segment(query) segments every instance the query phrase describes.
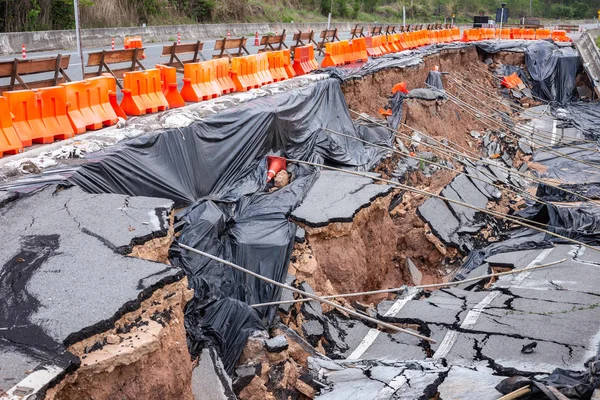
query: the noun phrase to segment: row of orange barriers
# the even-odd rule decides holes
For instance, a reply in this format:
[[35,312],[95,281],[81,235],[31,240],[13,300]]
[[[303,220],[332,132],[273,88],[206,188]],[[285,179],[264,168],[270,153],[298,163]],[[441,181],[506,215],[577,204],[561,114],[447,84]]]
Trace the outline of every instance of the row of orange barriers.
[[500,29],[492,28],[477,28],[475,29],[466,29],[463,33],[462,41],[467,42],[496,39],[511,40],[509,39],[538,40],[551,39],[560,42],[571,42],[571,39],[566,35],[566,31],[562,30],[538,29],[512,28],[504,28]]
[[453,28],[441,30],[424,30],[394,34],[371,37],[367,37],[367,52],[370,57],[378,57],[385,54],[397,52],[404,50],[413,49],[427,45],[443,43],[450,43],[456,41],[460,41],[461,37],[459,28]]
[[24,90],[5,92],[3,97],[0,97],[0,157],[4,154],[15,154],[34,143],[51,143],[57,140],[64,140],[87,131],[100,129],[105,126],[115,125],[118,121],[118,115],[113,106],[116,102],[116,82],[113,77],[101,76],[82,81],[65,83],[57,86],[32,90]]
[[0,155],[20,153],[22,149],[35,143],[46,143],[70,138],[77,134],[116,124],[119,117],[136,116],[185,106],[186,102],[196,102],[215,98],[224,94],[256,88],[310,72],[318,68],[312,46],[300,46],[295,49],[294,65],[292,65],[290,49],[234,58],[230,61],[224,58],[185,64],[182,90],[178,92],[177,72],[175,68],[157,64],[155,69],[128,72],[123,75],[123,97],[119,105],[117,101],[116,80],[111,76],[103,76],[42,89],[5,92],[5,97],[0,97]]
[[351,41],[345,40],[337,42],[327,43],[325,45],[325,56],[322,62],[321,67],[339,66],[357,62],[366,62],[368,58],[367,49],[367,41],[373,38],[366,38],[357,38]]

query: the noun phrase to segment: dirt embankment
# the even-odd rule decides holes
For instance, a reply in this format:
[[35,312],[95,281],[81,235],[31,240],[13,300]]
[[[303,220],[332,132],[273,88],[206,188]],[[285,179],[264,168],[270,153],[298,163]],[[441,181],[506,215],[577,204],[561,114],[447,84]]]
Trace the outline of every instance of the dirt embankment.
[[[423,275],[420,284],[443,282],[449,275],[445,265],[457,258],[457,251],[446,247],[433,236],[428,226],[416,213],[417,207],[425,201],[425,197],[406,193],[395,192],[385,197],[377,199],[369,206],[359,211],[351,223],[334,223],[318,228],[306,227],[306,243],[296,245],[289,271],[300,280],[305,280],[320,294],[334,294],[367,291],[399,287],[405,284],[413,285],[415,282],[407,266],[407,258],[411,259]],[[430,178],[425,178],[421,173],[415,173],[412,178],[416,186],[437,193],[452,180],[453,174],[446,171],[439,171]],[[387,297],[387,294],[354,298],[366,302],[375,302]]]
[[[67,349],[81,359],[80,367],[47,392],[45,400],[116,399],[193,399],[192,390],[192,371],[195,365],[188,352],[184,322],[184,307],[194,294],[188,287],[187,277],[179,281],[158,289],[135,310],[124,315],[116,322],[111,330],[97,334],[71,346]],[[169,264],[167,253],[173,238],[172,217],[171,226],[166,237],[151,240],[133,248],[131,256]]]
[[139,309],[123,316],[110,331],[101,333],[73,345],[68,350],[81,359],[81,367],[47,392],[46,400],[60,400],[141,398],[148,399],[193,399],[191,388],[191,380],[193,365],[187,348],[184,324],[184,306],[193,294],[187,287],[187,278],[157,290],[149,299],[144,301]]

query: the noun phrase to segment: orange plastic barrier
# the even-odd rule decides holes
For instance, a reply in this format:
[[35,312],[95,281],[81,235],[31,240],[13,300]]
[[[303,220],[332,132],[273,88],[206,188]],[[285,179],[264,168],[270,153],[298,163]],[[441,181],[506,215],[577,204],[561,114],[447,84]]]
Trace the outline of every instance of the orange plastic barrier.
[[171,67],[159,64],[157,64],[156,67],[160,72],[161,84],[161,89],[169,105],[169,108],[179,108],[185,106],[185,102],[183,98],[178,91],[177,77],[176,74],[177,72],[175,67]]
[[293,65],[291,59],[291,52],[289,49],[285,49],[281,51],[283,52],[284,68],[287,74],[288,78],[296,77],[296,73],[293,67]]
[[125,113],[120,106],[117,100],[116,80],[110,73],[106,73],[102,75],[108,77],[108,88],[109,90],[108,95],[110,103],[114,111],[119,118],[128,119]]
[[118,117],[111,105],[110,102],[108,93],[111,86],[109,83],[110,78],[106,76],[88,78],[86,81],[90,84],[88,88],[89,94],[90,106],[95,115],[100,116],[100,117],[104,126],[109,126],[115,125],[118,121]]
[[221,88],[221,93],[224,94],[231,93],[236,91],[236,87],[229,74],[229,58],[220,58],[212,60],[215,66],[216,78]]
[[517,73],[516,72],[512,74],[503,78],[501,82],[502,85],[510,89],[517,87],[519,85],[523,84],[522,80],[518,77]]
[[143,47],[142,40],[141,36],[134,36],[130,37],[125,37],[124,40],[124,49],[142,48]]
[[451,33],[452,41],[459,42],[457,41],[461,41],[461,39],[460,28],[456,27],[451,29]]
[[572,41],[567,35],[566,31],[564,30],[553,30],[551,36],[552,40],[558,42],[570,42]]
[[550,39],[551,37],[551,30],[549,29],[537,29],[535,33],[535,39],[540,40],[546,39]]
[[275,82],[269,68],[268,58],[266,52],[251,56],[247,56],[250,57],[255,58],[255,60],[250,60],[251,65],[256,65],[256,70],[257,74],[260,78],[261,86]]
[[535,29],[527,28],[528,29],[523,29],[523,31],[522,38],[528,40],[535,40]]
[[338,44],[341,42],[336,42],[332,43],[325,43],[325,56],[321,64],[321,67],[342,66],[345,62],[343,55],[341,51],[341,46]]
[[256,66],[257,62],[255,56],[248,56],[244,57],[234,57],[231,61],[230,75],[236,87],[237,91],[246,91],[253,88],[257,88],[261,86],[261,78],[256,74],[257,70]]
[[503,40],[510,40],[511,38],[511,29],[509,28],[504,28],[500,29],[496,29],[496,37]]
[[266,52],[269,65],[269,69],[273,78],[274,82],[279,82],[284,80],[288,78],[287,74],[284,68],[284,56],[283,51],[275,51],[271,52]]
[[351,43],[352,49],[354,56],[356,62],[365,62],[368,60],[368,56],[366,46],[366,38],[362,37],[353,39]]
[[512,39],[523,39],[524,37],[524,29],[522,28],[511,28],[511,35]]
[[393,88],[392,89],[392,94],[394,94],[400,91],[405,94],[408,94],[408,91],[406,82],[402,81],[402,82],[395,84]]
[[18,135],[13,126],[11,114],[6,97],[0,97],[0,158],[5,154],[16,154],[22,152],[23,145]]
[[379,37],[367,37],[363,39],[365,39],[366,49],[368,56],[376,58],[377,57],[379,57],[384,54],[377,44],[378,40],[376,39]]
[[37,96],[35,92],[31,90],[22,90],[18,91],[12,91],[3,93],[7,99],[10,111],[13,115],[13,126],[19,137],[24,147],[30,146],[34,143],[41,143],[45,144],[54,142],[54,134],[48,131],[41,117],[41,111],[38,106]]
[[70,122],[67,111],[66,89],[62,86],[56,86],[54,87],[42,88],[38,90],[38,99],[41,111],[41,116],[44,124],[49,132],[53,135],[56,140],[62,140],[71,138],[75,135],[75,131]]
[[80,81],[76,82],[70,82],[62,84],[65,88],[67,101],[69,104],[67,113],[69,117],[72,126],[76,134],[84,133],[86,130],[97,130],[103,128],[103,123],[101,117],[94,114],[90,106],[89,93],[88,89],[90,84],[84,81]]
[[122,91],[123,99],[120,105],[124,112],[128,115],[141,115],[168,109],[168,102],[161,90],[160,72],[157,68],[144,71],[135,71],[125,73],[123,77],[124,88]]
[[184,65],[184,70],[183,87],[180,93],[184,100],[190,102],[197,102],[217,97],[223,92],[216,78],[216,69],[213,60],[196,63],[189,63]]
[[308,73],[318,68],[318,64],[314,57],[314,48],[312,44],[304,46],[299,46],[295,47],[294,52],[293,68],[297,75],[303,75]]
[[465,31],[464,29],[462,41],[465,42],[478,41],[482,39],[481,34],[482,32],[478,29],[466,29]]

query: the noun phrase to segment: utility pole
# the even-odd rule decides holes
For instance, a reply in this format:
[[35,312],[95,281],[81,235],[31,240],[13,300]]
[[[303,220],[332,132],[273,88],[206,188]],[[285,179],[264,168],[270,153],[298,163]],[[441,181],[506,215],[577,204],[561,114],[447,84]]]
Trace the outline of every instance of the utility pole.
[[532,0],[530,0],[530,17],[532,17]]
[[333,0],[331,0],[330,7],[330,11],[328,17],[328,24],[327,29],[329,30],[331,26],[331,20],[333,8]]
[[85,71],[83,53],[81,39],[81,31],[79,15],[79,0],[74,0],[74,16],[75,20],[76,34],[77,50],[81,60],[82,81],[85,77]]

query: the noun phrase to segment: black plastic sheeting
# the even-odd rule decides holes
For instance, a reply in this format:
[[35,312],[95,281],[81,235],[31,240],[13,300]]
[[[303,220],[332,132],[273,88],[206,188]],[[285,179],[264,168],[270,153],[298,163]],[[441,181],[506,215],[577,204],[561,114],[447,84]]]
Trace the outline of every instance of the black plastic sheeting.
[[176,230],[180,235],[170,248],[170,262],[184,270],[195,296],[186,307],[185,325],[188,336],[188,345],[193,356],[197,356],[204,345],[211,344],[218,349],[227,370],[231,372],[240,356],[249,334],[272,322],[276,308],[252,309],[249,304],[274,301],[280,297],[280,289],[234,270],[229,267],[181,249],[179,242],[225,259],[279,282],[284,281],[295,238],[296,226],[288,217],[302,201],[319,174],[315,168],[295,164],[287,165],[293,179],[289,185],[271,192],[266,182],[267,166],[266,155],[272,154],[357,170],[370,170],[387,151],[323,130],[325,128],[368,141],[390,146],[393,138],[392,133],[383,127],[354,124],[350,116],[338,80],[325,79],[296,90],[250,101],[232,109],[196,121],[189,126],[151,134],[125,143],[82,166],[69,180],[92,193],[120,193],[138,196],[151,196],[173,199],[177,206],[190,206],[176,217]]
[[[537,203],[516,214],[520,217],[545,224],[548,231],[594,246],[600,245],[600,208],[591,204],[585,204],[578,206],[559,206],[548,203]],[[507,253],[524,250],[547,248],[552,247],[553,243],[570,244],[571,242],[551,235],[547,233],[527,228],[521,228],[508,233],[508,239],[490,244],[484,248],[471,251],[469,255],[457,273],[454,279],[459,280],[465,279],[472,270],[483,264],[485,259],[496,254]]]
[[309,160],[320,163],[325,160],[334,165],[367,171],[382,151],[372,147],[365,147],[361,142],[322,130],[326,128],[351,136],[357,135],[338,82],[332,79],[326,79],[304,88],[243,103],[232,110],[225,111],[197,121],[186,127],[167,130],[138,138],[115,147],[81,167],[69,180],[91,193],[112,193],[169,198],[179,206],[188,205],[205,196],[222,200],[235,201],[245,194],[254,193],[263,186],[257,170],[259,159],[270,152],[284,152],[288,158]]
[[496,390],[503,394],[507,394],[524,387],[531,387],[531,393],[526,398],[530,400],[561,400],[548,387],[550,386],[556,389],[564,396],[570,399],[591,400],[595,389],[600,386],[600,357],[596,356],[587,360],[585,364],[587,371],[577,372],[557,368],[549,376],[539,379],[516,376],[505,379],[496,386]]
[[425,82],[427,87],[433,87],[440,90],[444,90],[444,89],[440,71],[430,71],[427,77]]
[[[288,217],[293,209],[299,205],[318,175],[315,170],[311,169],[298,176],[287,186],[272,193],[261,192],[243,197],[235,203],[209,200],[202,200],[187,209],[178,219],[180,226],[177,230],[181,235],[177,241],[230,261],[276,281],[284,282],[287,272],[287,266],[293,249],[296,226]],[[185,322],[191,354],[196,357],[208,342],[217,347],[227,370],[231,372],[245,345],[248,335],[258,329],[264,329],[263,321],[271,323],[276,307],[254,309],[247,305],[280,299],[281,289],[207,258],[181,249],[174,243],[170,253],[171,262],[185,271],[191,287],[195,289],[195,297],[187,304]]]
[[525,59],[528,71],[533,81],[532,89],[537,96],[543,99],[560,103],[566,103],[572,98],[575,87],[575,80],[577,72],[581,64],[579,55],[572,47],[558,47],[552,43],[544,41],[537,41],[526,48],[525,55]]
[[600,137],[600,131],[598,128],[598,121],[600,121],[600,103],[596,102],[574,102],[566,105],[565,108],[567,111],[566,116],[568,119],[568,126],[572,126],[576,128],[590,139],[598,140]]
[[402,108],[405,97],[406,99],[406,94],[400,91],[398,91],[389,99],[388,103],[390,108],[392,112],[392,116],[387,118],[387,123],[389,127],[395,130],[399,129],[400,124],[402,119]]

